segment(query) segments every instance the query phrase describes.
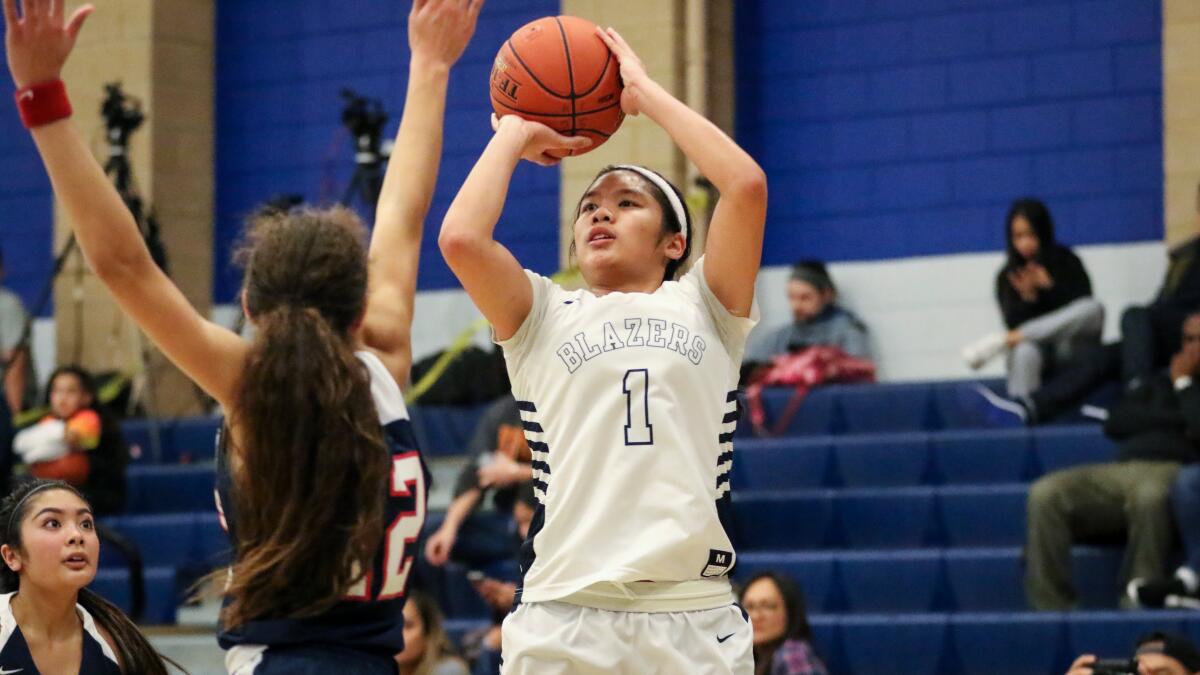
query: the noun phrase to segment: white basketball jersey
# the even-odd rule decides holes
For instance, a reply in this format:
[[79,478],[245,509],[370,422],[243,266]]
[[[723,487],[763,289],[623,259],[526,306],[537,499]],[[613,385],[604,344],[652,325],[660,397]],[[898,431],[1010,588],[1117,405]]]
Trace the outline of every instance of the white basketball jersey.
[[586,290],[566,291],[545,277],[526,271],[534,292],[531,312],[515,335],[501,343],[533,456],[535,492],[540,505],[521,555],[522,580],[521,602],[558,600],[600,582],[679,582],[710,579],[723,581],[734,563],[734,551],[721,519],[727,509],[738,374],[746,337],[757,321],[757,306],[747,319],[730,314],[705,284],[703,256],[678,282],[666,282],[654,293],[611,293],[599,297]]

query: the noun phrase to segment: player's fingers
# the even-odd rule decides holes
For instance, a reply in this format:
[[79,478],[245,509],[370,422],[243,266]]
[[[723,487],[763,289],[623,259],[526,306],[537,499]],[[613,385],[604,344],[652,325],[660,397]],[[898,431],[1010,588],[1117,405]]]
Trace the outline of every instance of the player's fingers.
[[584,149],[591,146],[593,142],[589,137],[583,136],[571,136],[557,135],[556,140],[561,147],[574,150]]
[[57,25],[61,25],[61,20],[63,16],[65,0],[49,0],[49,4],[47,14],[51,19],[55,20]]
[[16,4],[16,0],[3,0],[3,9],[6,25],[11,30],[17,27],[19,23],[19,21]]
[[469,18],[473,20],[477,18],[482,9],[483,5],[485,4],[485,0],[470,0],[470,5],[468,9]]
[[88,17],[94,12],[95,8],[92,4],[87,4],[77,9],[72,15],[68,23],[67,28],[68,35],[74,40],[79,33]]
[[428,4],[430,0],[414,0],[412,12],[418,12],[422,10]]

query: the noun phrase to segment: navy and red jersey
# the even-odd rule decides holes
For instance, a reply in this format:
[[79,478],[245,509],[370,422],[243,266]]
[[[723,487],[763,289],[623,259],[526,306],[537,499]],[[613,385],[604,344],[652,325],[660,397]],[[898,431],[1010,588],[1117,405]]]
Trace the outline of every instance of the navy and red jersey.
[[[410,577],[419,554],[418,541],[426,515],[427,488],[430,476],[417,446],[409,416],[399,387],[377,356],[364,351],[356,354],[370,372],[371,390],[393,464],[386,500],[384,536],[371,569],[340,603],[319,616],[300,618],[272,617],[250,620],[235,628],[221,627],[217,639],[223,649],[242,645],[258,645],[273,647],[326,644],[393,655],[403,650],[403,607]],[[231,495],[231,481],[224,443],[218,442],[216,499],[222,522],[236,548],[236,496]]]

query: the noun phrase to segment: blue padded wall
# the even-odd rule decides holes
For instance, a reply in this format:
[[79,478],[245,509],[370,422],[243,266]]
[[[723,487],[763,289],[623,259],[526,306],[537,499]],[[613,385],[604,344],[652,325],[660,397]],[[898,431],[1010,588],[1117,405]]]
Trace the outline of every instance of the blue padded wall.
[[[241,274],[229,264],[230,252],[240,234],[243,218],[260,202],[282,193],[297,193],[314,202],[331,202],[340,198],[354,170],[352,140],[341,124],[342,87],[382,101],[390,117],[386,134],[394,135],[403,105],[409,59],[406,22],[410,3],[384,0],[221,0],[217,7],[217,143],[214,301],[227,303],[236,296]],[[436,248],[436,233],[447,206],[491,135],[487,87],[491,61],[503,41],[522,24],[539,17],[558,13],[559,3],[553,0],[502,0],[485,4],[473,41],[451,76],[442,169],[427,226],[420,267],[419,288],[430,289],[458,286]],[[558,268],[558,171],[525,164],[518,171],[497,234],[526,266],[547,274]]]
[[[23,128],[15,107],[9,97],[0,104],[0,166],[4,167],[0,176],[0,246],[3,250],[5,278],[3,284],[18,293],[29,311],[45,283],[52,268],[53,212],[53,199],[49,181],[29,134]],[[6,88],[11,86],[5,55],[0,49],[0,80]],[[53,315],[53,304],[48,302],[42,314]]]
[[834,260],[866,260],[1002,249],[1003,219],[1009,200],[1028,194],[1044,197],[1058,222],[1060,238],[1071,245],[1156,240],[1162,238],[1161,3],[1157,0],[749,0],[737,3],[737,136],[769,172],[771,197],[764,264],[784,264],[804,255]]

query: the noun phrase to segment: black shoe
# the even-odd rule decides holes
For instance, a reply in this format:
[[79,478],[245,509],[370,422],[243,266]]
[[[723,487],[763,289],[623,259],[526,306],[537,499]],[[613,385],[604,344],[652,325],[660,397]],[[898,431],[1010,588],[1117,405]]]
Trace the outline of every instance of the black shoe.
[[1183,596],[1188,593],[1188,589],[1182,580],[1176,577],[1165,577],[1147,580],[1143,579],[1135,579],[1129,582],[1126,591],[1129,598],[1135,606],[1142,608],[1152,608],[1159,609],[1165,607],[1168,596]]

